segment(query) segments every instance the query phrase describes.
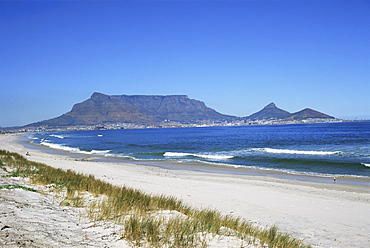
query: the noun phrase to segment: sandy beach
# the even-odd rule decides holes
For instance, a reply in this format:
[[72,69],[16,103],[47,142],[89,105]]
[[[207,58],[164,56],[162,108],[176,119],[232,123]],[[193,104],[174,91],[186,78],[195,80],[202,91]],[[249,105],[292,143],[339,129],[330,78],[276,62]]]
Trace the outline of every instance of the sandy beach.
[[[225,214],[233,214],[255,222],[262,226],[271,226],[275,224],[283,231],[289,233],[315,247],[370,247],[370,220],[369,216],[370,204],[370,181],[363,179],[361,184],[325,183],[316,181],[285,179],[268,176],[257,176],[234,174],[213,173],[179,169],[173,170],[129,162],[122,163],[89,161],[89,158],[81,159],[71,156],[66,156],[44,152],[39,149],[31,149],[20,144],[21,135],[0,135],[0,149],[16,152],[23,155],[29,152],[28,159],[46,164],[58,168],[69,169],[86,174],[92,174],[98,178],[116,185],[124,185],[154,194],[163,194],[177,197],[192,206],[214,208]],[[80,245],[80,247],[103,247],[102,244],[110,243],[112,247],[124,247],[123,240],[113,245],[112,238],[104,241],[103,230],[110,229],[114,231],[114,227],[101,227],[92,231],[88,231],[75,223],[74,226],[76,233],[80,232],[97,241],[93,244]],[[38,198],[37,193],[33,193],[32,199],[40,204],[49,204],[50,210],[61,207],[51,204],[52,200],[43,201]],[[19,208],[14,205],[7,205],[5,192],[1,191],[2,209]],[[1,214],[0,220],[2,229],[0,235],[5,231],[12,228],[3,228],[11,225],[6,223],[7,219]],[[36,216],[33,222],[46,222],[46,220]],[[81,239],[75,238],[75,245],[81,243]],[[59,216],[52,219],[67,219]],[[67,240],[68,233],[58,235],[65,235]],[[63,228],[67,232],[71,231],[67,228]],[[38,231],[30,229],[30,233]],[[13,194],[20,194],[19,190]],[[77,219],[71,217],[71,221]]]

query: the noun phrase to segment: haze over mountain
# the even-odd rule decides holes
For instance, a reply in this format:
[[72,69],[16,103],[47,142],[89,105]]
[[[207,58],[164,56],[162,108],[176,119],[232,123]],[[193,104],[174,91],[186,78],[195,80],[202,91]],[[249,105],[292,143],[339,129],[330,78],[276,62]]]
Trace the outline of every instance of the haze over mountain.
[[73,106],[72,110],[58,117],[51,119],[27,125],[26,127],[45,126],[53,127],[58,126],[93,125],[97,125],[110,123],[158,124],[164,121],[172,121],[184,123],[193,123],[201,121],[232,121],[246,119],[252,120],[275,119],[294,119],[296,120],[310,118],[335,118],[311,109],[306,109],[292,114],[277,107],[274,103],[270,103],[261,110],[245,118],[222,114],[213,109],[206,106],[204,102],[188,98],[186,95],[168,95],[164,96],[158,95],[107,95],[95,92],[90,98]]

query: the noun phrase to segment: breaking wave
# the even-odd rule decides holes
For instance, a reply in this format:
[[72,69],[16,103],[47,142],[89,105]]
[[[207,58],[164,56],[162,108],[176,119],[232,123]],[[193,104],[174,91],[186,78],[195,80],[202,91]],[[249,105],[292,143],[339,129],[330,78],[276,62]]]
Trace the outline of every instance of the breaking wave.
[[103,155],[107,154],[111,152],[111,150],[80,150],[79,148],[75,148],[62,145],[58,144],[50,143],[46,141],[43,141],[39,144],[41,144],[48,147],[53,149],[66,151],[68,152],[75,153],[90,154]]
[[309,151],[297,150],[283,149],[265,148],[255,148],[250,150],[255,151],[260,151],[268,153],[272,153],[287,154],[293,154],[310,155],[334,155],[342,153],[339,151]]
[[363,165],[367,167],[370,167],[370,164],[364,163],[360,163]]
[[54,137],[61,139],[62,139],[66,138],[60,135],[51,134],[51,135],[49,136]]

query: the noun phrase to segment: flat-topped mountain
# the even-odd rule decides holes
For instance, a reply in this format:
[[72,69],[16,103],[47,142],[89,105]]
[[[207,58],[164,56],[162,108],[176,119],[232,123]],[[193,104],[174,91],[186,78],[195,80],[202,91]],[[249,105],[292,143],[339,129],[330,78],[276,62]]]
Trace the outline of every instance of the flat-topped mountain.
[[206,106],[203,102],[189,98],[185,95],[152,96],[146,95],[107,95],[100,93],[93,93],[90,99],[74,105],[71,111],[53,119],[48,120],[30,125],[64,126],[81,125],[89,125],[109,123],[117,123],[121,122],[129,123],[152,124],[158,123],[167,120],[192,123],[201,120],[232,120],[238,118],[236,117],[222,114]]
[[245,118],[248,119],[253,120],[274,119],[293,119],[298,120],[310,118],[335,118],[333,117],[328,115],[308,108],[305,109],[295,113],[291,113],[287,111],[281,109],[277,107],[274,103],[270,103],[261,110]]
[[83,125],[102,125],[112,123],[128,123],[150,125],[157,125],[165,121],[185,123],[195,123],[201,121],[217,121],[215,122],[228,121],[230,122],[244,119],[255,120],[280,119],[285,120],[291,119],[300,120],[310,118],[335,118],[330,116],[308,108],[292,114],[285,110],[278,108],[274,103],[270,103],[261,110],[245,118],[222,114],[213,109],[206,106],[204,102],[192,99],[185,95],[168,95],[164,96],[158,95],[107,95],[100,93],[93,93],[90,98],[80,103],[75,104],[70,111],[58,117],[28,125],[24,127],[38,127],[42,126],[51,127],[57,127]]

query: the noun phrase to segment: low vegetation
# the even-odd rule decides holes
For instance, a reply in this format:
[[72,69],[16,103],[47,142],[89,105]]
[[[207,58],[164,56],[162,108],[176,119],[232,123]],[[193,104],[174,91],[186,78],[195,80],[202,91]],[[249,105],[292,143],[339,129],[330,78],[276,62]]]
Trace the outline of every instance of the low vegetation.
[[4,186],[0,186],[0,189],[21,189],[33,192],[36,192],[36,190],[31,188],[18,185],[2,185]]
[[[254,244],[263,247],[310,247],[291,235],[280,232],[276,226],[266,228],[262,228],[242,218],[229,215],[224,215],[219,211],[211,209],[198,209],[184,204],[181,200],[174,197],[162,195],[151,195],[136,189],[120,186],[116,186],[95,178],[94,176],[77,173],[71,170],[65,170],[54,168],[44,164],[30,161],[16,153],[0,150],[0,166],[10,173],[6,176],[28,177],[33,184],[43,184],[65,193],[61,204],[79,207],[86,207],[91,218],[95,221],[113,221],[122,225],[122,237],[136,247],[207,247],[207,242],[213,238],[221,238],[227,236],[238,237],[241,241],[241,245]],[[10,188],[18,186],[2,186]],[[91,196],[86,199],[86,195]]]

